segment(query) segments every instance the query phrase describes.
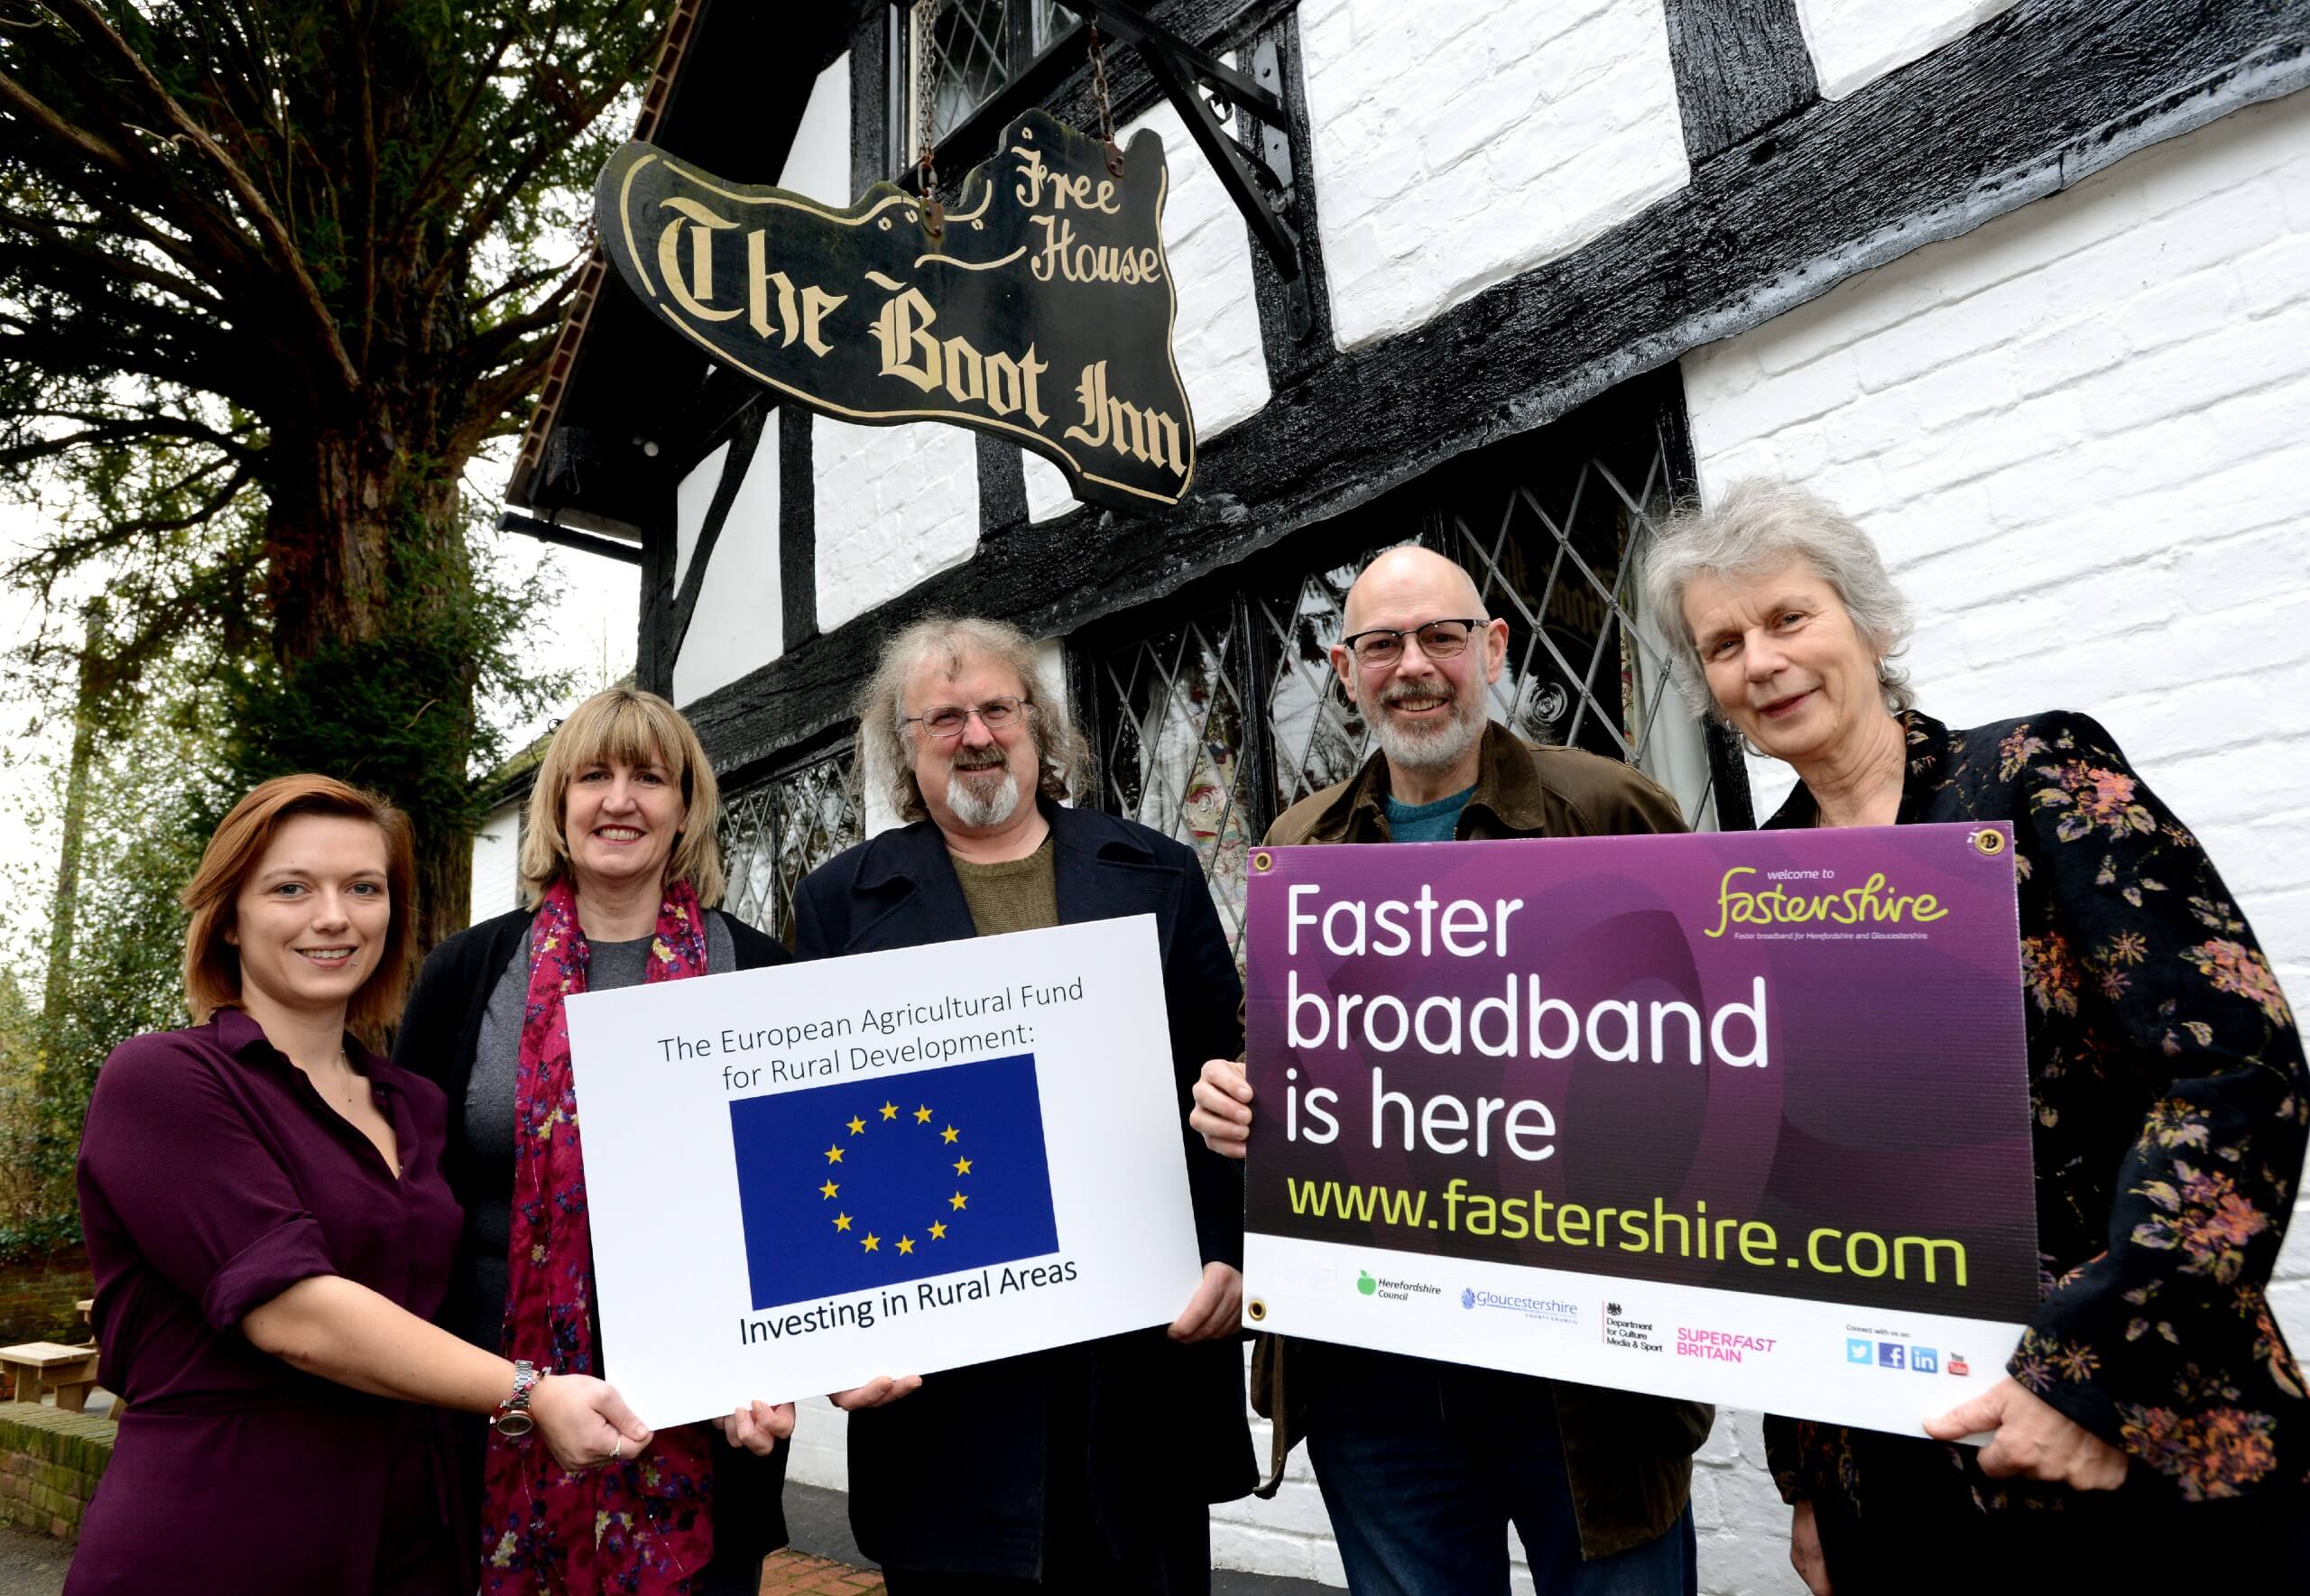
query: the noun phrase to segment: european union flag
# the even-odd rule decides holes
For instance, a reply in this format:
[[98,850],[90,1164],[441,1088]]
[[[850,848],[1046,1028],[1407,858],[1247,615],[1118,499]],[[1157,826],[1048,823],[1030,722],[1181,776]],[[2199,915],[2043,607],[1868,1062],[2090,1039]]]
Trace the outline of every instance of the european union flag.
[[1058,1248],[1033,1056],[1019,1055],[921,1071],[882,1082],[860,1081],[731,1102],[730,1108],[753,1310],[1050,1254]]

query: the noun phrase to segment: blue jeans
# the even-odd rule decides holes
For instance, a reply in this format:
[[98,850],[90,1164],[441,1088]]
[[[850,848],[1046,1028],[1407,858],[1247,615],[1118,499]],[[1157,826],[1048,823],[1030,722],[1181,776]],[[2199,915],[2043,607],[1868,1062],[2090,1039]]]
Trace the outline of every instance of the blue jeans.
[[1692,1596],[1696,1589],[1694,1522],[1688,1503],[1678,1521],[1655,1540],[1613,1555],[1584,1563],[1553,1399],[1547,1381],[1400,1356],[1324,1346],[1306,1420],[1310,1454],[1354,1596],[1505,1596],[1510,1588],[1508,1525],[1516,1527],[1540,1596]]

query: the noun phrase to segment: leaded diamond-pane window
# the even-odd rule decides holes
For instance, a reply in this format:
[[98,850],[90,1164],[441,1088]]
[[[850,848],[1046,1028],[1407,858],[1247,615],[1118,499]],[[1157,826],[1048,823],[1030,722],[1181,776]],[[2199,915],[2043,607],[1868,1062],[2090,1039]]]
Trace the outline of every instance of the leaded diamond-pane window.
[[1354,775],[1372,752],[1372,735],[1337,679],[1328,652],[1344,632],[1346,593],[1364,563],[1391,542],[1415,540],[1459,561],[1476,583],[1486,612],[1509,623],[1509,649],[1501,678],[1489,688],[1488,714],[1531,743],[1565,744],[1637,764],[1673,794],[1696,828],[1716,825],[1712,756],[1705,738],[1671,687],[1662,632],[1642,613],[1636,577],[1644,549],[1670,499],[1670,458],[1653,408],[1642,390],[1544,432],[1466,455],[1358,515],[1285,543],[1261,564],[1243,568],[1231,593],[1204,594],[1186,616],[1141,632],[1126,621],[1075,641],[1097,687],[1087,717],[1097,727],[1104,805],[1196,845],[1240,956],[1246,850],[1290,804]]
[[926,101],[930,112],[930,138],[938,145],[975,110],[999,96],[1039,56],[1078,23],[1077,14],[1051,0],[916,0],[909,13],[909,79],[901,103],[910,107],[897,162],[903,167],[919,154]]
[[1105,807],[1195,846],[1233,946],[1240,944],[1248,852],[1256,826],[1248,810],[1257,801],[1243,750],[1245,743],[1244,643],[1232,611],[1189,618],[1176,627],[1109,653],[1101,663],[1100,762]]
[[1459,561],[1475,580],[1488,613],[1510,622],[1507,669],[1492,688],[1492,714],[1529,742],[1574,746],[1636,764],[1677,797],[1689,826],[1714,824],[1712,784],[1704,739],[1670,683],[1665,640],[1639,613],[1638,576],[1648,542],[1669,497],[1665,454],[1657,440],[1646,439],[1639,447],[1602,450],[1492,491],[1465,496],[1438,512],[1428,540]]
[[1257,596],[1254,606],[1270,633],[1270,681],[1266,697],[1274,752],[1276,784],[1274,813],[1278,814],[1307,795],[1353,776],[1370,753],[1370,730],[1338,682],[1328,651],[1343,634],[1346,594],[1370,553],[1304,576],[1279,598],[1271,594]]
[[864,839],[862,814],[845,780],[848,754],[845,747],[734,793],[725,793],[720,833],[726,882],[724,907],[733,915],[791,946],[794,891],[805,875],[845,848]]

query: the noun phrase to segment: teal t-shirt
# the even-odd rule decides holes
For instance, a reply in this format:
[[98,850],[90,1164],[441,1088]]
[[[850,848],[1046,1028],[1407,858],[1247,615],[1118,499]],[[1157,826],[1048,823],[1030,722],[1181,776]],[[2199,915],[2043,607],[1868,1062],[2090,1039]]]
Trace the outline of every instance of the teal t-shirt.
[[1402,805],[1391,795],[1385,803],[1391,841],[1401,843],[1453,841],[1458,818],[1474,789],[1474,784],[1457,793],[1430,803],[1416,806]]

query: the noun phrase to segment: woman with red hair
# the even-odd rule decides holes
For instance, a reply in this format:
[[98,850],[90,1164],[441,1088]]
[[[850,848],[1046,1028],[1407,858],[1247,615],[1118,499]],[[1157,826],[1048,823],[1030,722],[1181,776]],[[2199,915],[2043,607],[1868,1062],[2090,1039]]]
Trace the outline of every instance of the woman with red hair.
[[499,1414],[501,1428],[535,1434],[566,1468],[599,1464],[647,1443],[651,1435],[603,1381],[520,1367],[430,1324],[447,1295],[462,1217],[441,1172],[447,1111],[440,1091],[366,1045],[398,1014],[411,961],[412,851],[406,818],[375,797],[324,776],[269,780],[240,801],[217,828],[181,899],[189,914],[184,981],[194,1027],[124,1041],[101,1068],[86,1121],[78,1177],[105,1382],[127,1402],[111,1462],[85,1518],[67,1596],[263,1591],[348,1596],[440,1596],[474,1588],[469,1537],[460,1531],[441,1408]]

